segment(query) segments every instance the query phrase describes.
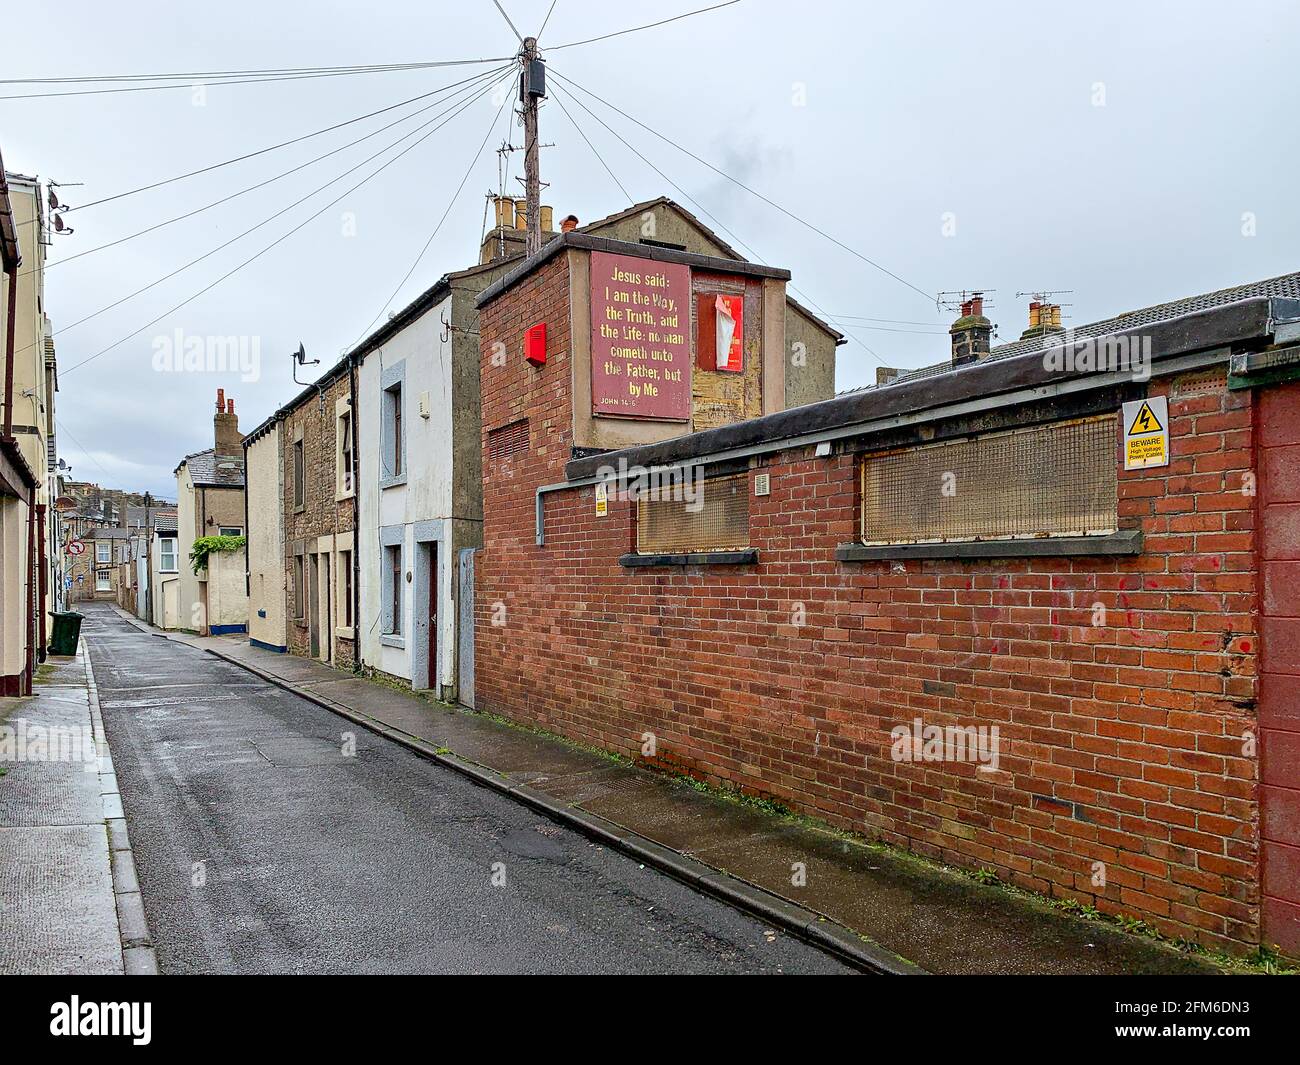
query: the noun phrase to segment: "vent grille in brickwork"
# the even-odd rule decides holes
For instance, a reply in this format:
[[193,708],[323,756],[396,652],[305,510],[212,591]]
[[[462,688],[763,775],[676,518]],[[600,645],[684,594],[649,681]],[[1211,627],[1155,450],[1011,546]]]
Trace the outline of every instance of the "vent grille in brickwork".
[[1108,416],[1058,423],[866,456],[862,469],[862,537],[865,543],[879,544],[1100,534],[1117,530],[1117,417]]
[[489,431],[488,436],[488,451],[490,461],[500,461],[528,451],[529,447],[529,422],[526,418]]
[[637,551],[642,554],[681,553],[746,549],[750,546],[749,513],[749,479],[746,473],[665,486],[655,499],[653,491],[644,491],[637,502]]

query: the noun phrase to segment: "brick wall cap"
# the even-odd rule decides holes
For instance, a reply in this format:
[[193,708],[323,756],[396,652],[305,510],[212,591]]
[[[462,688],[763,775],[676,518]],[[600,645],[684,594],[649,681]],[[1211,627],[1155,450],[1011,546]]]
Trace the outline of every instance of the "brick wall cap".
[[574,230],[554,238],[535,254],[527,258],[503,277],[486,288],[476,299],[475,304],[480,309],[496,299],[558,255],[570,248],[633,256],[655,261],[688,265],[703,270],[788,281],[792,275],[788,270],[737,260],[704,255],[667,248],[594,236]]
[[[999,360],[982,361],[879,388],[844,393],[827,400],[656,443],[571,459],[566,466],[566,476],[571,480],[594,476],[601,467],[622,458],[630,465],[651,467],[675,464],[721,452],[770,445],[776,451],[783,441],[828,431],[849,429],[888,417],[934,410],[941,418],[942,408],[1011,392],[1059,384],[1072,379],[1092,379],[1089,386],[1074,392],[1075,397],[1112,384],[1108,375],[1081,370],[1063,371],[1048,367],[1043,350]],[[1270,336],[1276,321],[1297,305],[1297,301],[1259,297],[1146,326],[1116,336],[1150,336],[1155,375],[1161,360]]]

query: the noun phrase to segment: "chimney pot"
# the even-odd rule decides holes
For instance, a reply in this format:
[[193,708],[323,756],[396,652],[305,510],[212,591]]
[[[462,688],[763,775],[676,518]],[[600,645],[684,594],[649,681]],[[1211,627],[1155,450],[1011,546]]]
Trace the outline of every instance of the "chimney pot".
[[576,215],[570,214],[561,220],[561,232],[569,232],[577,228],[579,224],[579,220]]
[[227,413],[231,415],[235,414],[235,401],[231,397],[227,402]]
[[224,388],[218,388],[216,394],[216,408],[219,413],[223,411],[225,406],[224,397]]

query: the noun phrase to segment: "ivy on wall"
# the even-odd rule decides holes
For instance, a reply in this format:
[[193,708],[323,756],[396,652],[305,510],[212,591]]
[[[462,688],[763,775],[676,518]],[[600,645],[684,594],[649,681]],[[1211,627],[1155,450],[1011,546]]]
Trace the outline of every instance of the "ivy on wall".
[[244,549],[246,545],[246,535],[213,535],[197,538],[193,543],[189,556],[195,575],[207,568],[209,555],[215,553],[228,553]]

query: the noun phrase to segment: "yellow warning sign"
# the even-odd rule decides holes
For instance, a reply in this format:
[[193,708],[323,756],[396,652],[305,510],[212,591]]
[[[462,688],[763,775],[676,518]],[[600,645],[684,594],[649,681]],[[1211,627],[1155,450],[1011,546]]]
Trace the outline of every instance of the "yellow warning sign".
[[1129,470],[1168,465],[1169,461],[1169,441],[1167,399],[1163,395],[1123,404],[1124,453],[1124,469]]
[[602,481],[596,485],[595,492],[595,512],[597,516],[603,517],[608,514],[608,484]]

